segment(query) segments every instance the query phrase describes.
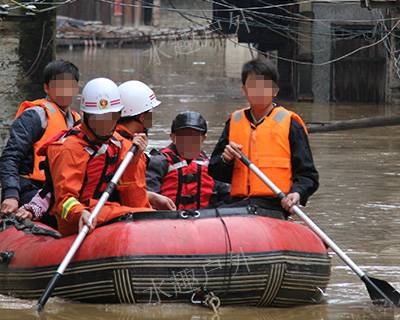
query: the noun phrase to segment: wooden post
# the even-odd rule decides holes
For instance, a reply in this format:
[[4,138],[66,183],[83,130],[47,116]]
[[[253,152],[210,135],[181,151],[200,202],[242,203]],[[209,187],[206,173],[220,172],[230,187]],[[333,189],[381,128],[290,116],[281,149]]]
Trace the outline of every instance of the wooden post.
[[153,3],[154,6],[152,10],[152,25],[155,27],[159,27],[161,22],[161,8],[160,10],[161,4],[161,0],[154,0]]
[[135,27],[139,27],[142,23],[142,1],[140,0],[134,0],[135,7],[134,18],[134,25]]
[[[299,36],[298,37],[297,60],[310,63],[313,62],[312,47],[312,22],[308,21],[306,19],[298,23]],[[297,89],[296,87],[297,100],[302,101],[313,101],[312,82],[312,65],[300,64],[297,67]],[[305,4],[299,4],[299,12],[303,15],[309,18],[313,18],[312,8],[312,4],[309,3]]]
[[114,25],[120,26],[122,25],[123,13],[122,4],[122,0],[115,0],[113,6],[113,12],[111,24]]
[[100,21],[101,21],[100,7],[101,3],[98,1],[96,1],[95,4],[95,19],[93,20]]
[[132,5],[133,4],[132,0],[124,0],[123,15],[123,22],[124,26],[132,26],[133,22],[133,9],[134,9]]

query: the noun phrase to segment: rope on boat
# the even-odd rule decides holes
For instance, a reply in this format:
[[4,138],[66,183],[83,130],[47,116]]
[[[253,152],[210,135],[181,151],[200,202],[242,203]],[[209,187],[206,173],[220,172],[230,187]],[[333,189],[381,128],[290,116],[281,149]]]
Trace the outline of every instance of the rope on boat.
[[218,314],[218,310],[221,306],[221,302],[220,298],[210,291],[209,293],[205,288],[200,288],[195,292],[194,292],[191,298],[191,303],[196,304],[197,304],[210,308],[216,314]]

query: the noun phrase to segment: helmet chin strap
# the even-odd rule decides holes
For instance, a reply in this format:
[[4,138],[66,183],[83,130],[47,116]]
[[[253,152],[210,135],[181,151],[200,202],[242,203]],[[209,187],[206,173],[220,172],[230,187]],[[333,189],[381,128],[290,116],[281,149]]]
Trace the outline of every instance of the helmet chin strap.
[[133,120],[138,123],[142,126],[142,130],[146,135],[147,137],[149,129],[145,127],[144,122],[140,121],[138,117],[134,117]]
[[[84,122],[84,123],[86,126],[90,131],[96,138],[98,140],[101,142],[105,142],[106,141],[112,137],[112,134],[105,136],[98,135],[90,126],[88,120],[88,118],[85,113],[83,118]],[[116,123],[112,131],[113,133],[116,127]]]

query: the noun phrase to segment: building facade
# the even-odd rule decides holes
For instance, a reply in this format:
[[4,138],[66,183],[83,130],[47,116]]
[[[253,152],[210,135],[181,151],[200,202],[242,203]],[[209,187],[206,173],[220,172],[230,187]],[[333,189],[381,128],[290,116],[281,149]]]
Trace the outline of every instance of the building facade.
[[[313,1],[308,3],[300,2],[294,5],[292,1],[268,1],[268,6],[262,1],[253,0],[249,1],[230,0],[214,6],[214,21],[221,21],[225,33],[237,33],[239,42],[250,43],[257,48],[258,52],[278,56],[278,68],[281,74],[281,97],[296,100],[323,102],[346,102],[377,103],[394,102],[397,98],[400,62],[392,53],[395,47],[397,28],[391,31],[393,27],[394,15],[397,10],[399,1],[386,1],[392,9],[378,10],[370,5],[375,2],[379,2],[379,7],[383,8],[383,1],[365,1],[367,5],[359,1]],[[234,30],[234,24],[226,12],[217,11],[228,7],[223,4],[228,2],[234,8],[242,8],[230,15],[239,16],[240,26]]]
[[198,23],[204,24],[207,19],[212,20],[212,4],[205,1],[167,0],[117,0],[109,1],[87,0],[80,0],[64,6],[60,7],[57,14],[77,19],[89,21],[100,21],[104,24],[108,25],[133,26],[137,27],[142,26],[152,26],[166,28],[183,28]]

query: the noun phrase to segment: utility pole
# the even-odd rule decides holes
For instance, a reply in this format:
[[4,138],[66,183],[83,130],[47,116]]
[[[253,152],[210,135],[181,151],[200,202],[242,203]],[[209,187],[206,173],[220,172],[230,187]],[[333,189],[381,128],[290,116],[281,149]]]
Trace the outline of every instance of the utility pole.
[[152,24],[154,27],[158,27],[160,26],[161,14],[161,0],[155,0],[153,1],[152,16]]

